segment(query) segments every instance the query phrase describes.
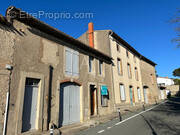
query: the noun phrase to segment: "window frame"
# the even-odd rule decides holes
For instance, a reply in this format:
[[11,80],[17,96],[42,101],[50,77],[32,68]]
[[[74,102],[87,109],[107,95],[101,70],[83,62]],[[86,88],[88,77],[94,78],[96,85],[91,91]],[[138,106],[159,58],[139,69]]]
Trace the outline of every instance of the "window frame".
[[117,58],[117,70],[119,75],[123,75],[123,71],[122,60],[119,58]]
[[[119,86],[120,93],[120,97],[121,101],[126,101],[126,95],[125,88],[124,84],[120,83]],[[123,93],[121,88],[123,87]],[[122,92],[123,94],[124,92],[124,95],[122,96]],[[125,97],[123,98],[122,99],[123,96]],[[122,87],[121,87],[121,86],[122,86]]]
[[138,70],[137,67],[133,68],[135,69],[135,78],[138,82],[139,80]]
[[141,91],[140,87],[137,87],[137,92],[138,100],[141,101],[142,100]]
[[120,46],[117,42],[116,45],[117,52],[120,52]]
[[131,66],[128,62],[127,64],[128,76],[131,80],[132,77]]
[[[79,59],[79,52],[70,48],[67,48],[66,46],[65,51],[65,56],[64,54],[65,58],[65,63],[64,61],[65,65],[65,69],[64,72],[65,70],[65,75],[70,76],[75,76],[75,77],[79,76],[79,62],[80,64]],[[68,67],[67,65],[67,59],[68,61],[67,56],[68,58],[67,51],[69,53],[70,61],[71,59],[70,67],[69,69],[69,65]],[[75,56],[76,54],[77,61],[74,60]],[[75,72],[77,69],[77,73]],[[77,67],[75,67],[76,64]],[[68,70],[70,69],[71,70],[71,71]]]
[[[93,72],[93,63],[94,63],[94,57],[91,56],[89,56],[89,63],[88,63],[88,68],[89,70],[88,71],[89,71],[89,73],[92,73]],[[91,68],[90,68],[91,67]],[[90,70],[91,69],[91,70]]]
[[103,75],[103,61],[101,60],[99,60],[99,65],[98,63],[99,69],[99,75]]
[[100,89],[100,93],[101,103],[101,107],[108,107],[109,93],[108,91],[108,95],[101,95],[101,87],[104,85],[100,85],[99,87]]

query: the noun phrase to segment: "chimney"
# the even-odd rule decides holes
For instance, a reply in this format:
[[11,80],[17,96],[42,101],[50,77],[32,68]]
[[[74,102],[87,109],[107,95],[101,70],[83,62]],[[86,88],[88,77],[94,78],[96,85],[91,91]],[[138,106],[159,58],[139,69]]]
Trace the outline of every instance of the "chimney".
[[93,48],[94,48],[94,36],[93,23],[91,21],[88,25],[88,30],[89,42],[89,46]]

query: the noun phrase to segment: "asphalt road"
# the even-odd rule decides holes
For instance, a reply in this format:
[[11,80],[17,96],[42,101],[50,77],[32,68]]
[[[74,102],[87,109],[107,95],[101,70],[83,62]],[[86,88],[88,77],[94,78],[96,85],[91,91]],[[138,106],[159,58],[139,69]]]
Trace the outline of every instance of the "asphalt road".
[[115,119],[106,123],[100,125],[96,127],[85,130],[78,133],[75,135],[180,135],[180,98],[173,98],[162,104],[155,106],[151,107],[153,108],[146,109],[146,111],[141,111],[133,113],[132,112],[128,114],[123,116],[123,121],[119,123],[118,119]]

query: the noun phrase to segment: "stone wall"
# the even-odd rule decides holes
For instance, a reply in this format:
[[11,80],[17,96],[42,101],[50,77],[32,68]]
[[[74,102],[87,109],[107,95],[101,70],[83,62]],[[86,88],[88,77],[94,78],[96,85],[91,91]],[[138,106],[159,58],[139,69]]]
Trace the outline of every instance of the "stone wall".
[[178,85],[168,85],[170,86],[166,86],[166,89],[171,91],[171,95],[176,95],[180,90],[180,86]]
[[6,70],[6,64],[12,65],[13,64],[13,60],[14,44],[14,34],[10,29],[10,28],[4,25],[0,24],[0,98],[1,96],[0,101],[0,133],[1,135],[3,130],[4,114],[5,114],[6,98],[7,92],[9,88],[9,79],[10,71]]
[[152,65],[148,63],[143,60],[141,60],[140,63],[141,75],[142,79],[142,83],[143,87],[147,87],[148,99],[149,103],[152,104],[156,102],[157,100],[158,102],[159,96],[159,91],[157,85],[157,81],[155,69],[155,66]]

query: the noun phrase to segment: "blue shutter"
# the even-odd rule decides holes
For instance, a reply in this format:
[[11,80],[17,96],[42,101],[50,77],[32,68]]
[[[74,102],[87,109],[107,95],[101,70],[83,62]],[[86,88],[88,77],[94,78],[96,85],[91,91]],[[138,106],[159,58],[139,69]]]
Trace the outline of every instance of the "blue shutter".
[[66,67],[65,65],[66,69],[65,70],[67,75],[72,75],[72,53],[70,49],[66,49]]
[[73,70],[73,76],[78,76],[79,74],[79,54],[76,50],[75,52],[74,50],[72,58],[73,66],[72,64]]

